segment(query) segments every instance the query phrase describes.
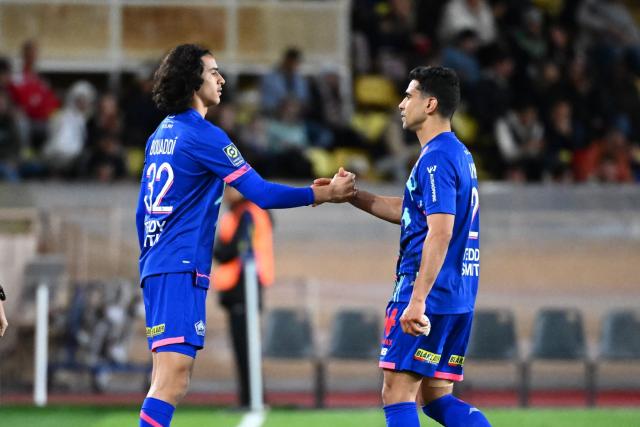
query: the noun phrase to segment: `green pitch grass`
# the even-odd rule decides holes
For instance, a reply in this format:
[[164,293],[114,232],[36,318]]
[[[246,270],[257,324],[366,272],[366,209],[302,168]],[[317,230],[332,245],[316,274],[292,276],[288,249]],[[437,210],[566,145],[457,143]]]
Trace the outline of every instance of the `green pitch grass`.
[[[493,427],[571,427],[578,426],[601,427],[640,427],[640,409],[531,409],[527,410],[511,409],[494,409],[485,411]],[[0,424],[13,427],[109,427],[138,426],[137,408],[89,407],[52,407],[41,409],[24,406],[0,407]],[[276,409],[269,412],[264,427],[359,427],[363,426],[376,427],[385,427],[384,418],[381,410],[372,409],[360,410],[327,410],[321,411]],[[183,407],[178,410],[171,427],[234,427],[238,425],[242,417],[241,413],[217,409]],[[421,415],[422,426],[437,426],[434,422]]]

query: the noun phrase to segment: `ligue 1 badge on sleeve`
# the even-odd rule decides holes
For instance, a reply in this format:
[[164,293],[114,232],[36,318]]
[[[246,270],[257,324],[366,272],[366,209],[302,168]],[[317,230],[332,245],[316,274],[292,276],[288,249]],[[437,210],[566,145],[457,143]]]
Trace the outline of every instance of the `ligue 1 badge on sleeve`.
[[223,148],[223,151],[231,163],[236,167],[241,165],[245,161],[236,146],[232,142]]

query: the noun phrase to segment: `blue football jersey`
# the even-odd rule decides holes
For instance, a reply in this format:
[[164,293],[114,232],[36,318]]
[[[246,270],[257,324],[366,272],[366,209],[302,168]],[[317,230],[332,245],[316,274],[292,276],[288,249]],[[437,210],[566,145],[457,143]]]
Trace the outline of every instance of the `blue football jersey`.
[[478,287],[480,255],[479,246],[479,203],[477,174],[472,155],[458,139],[453,132],[444,132],[434,138],[422,148],[420,156],[413,168],[405,187],[402,209],[400,248],[397,270],[398,279],[391,300],[395,302],[409,302],[415,277],[419,270],[424,241],[428,233],[427,216],[438,213],[455,215],[453,233],[443,265],[427,298],[427,313],[440,314],[452,314],[465,313],[473,310]]
[[139,263],[141,284],[146,276],[163,273],[194,272],[198,286],[208,288],[212,259],[212,251],[216,225],[225,183],[236,185],[255,172],[245,161],[226,133],[206,120],[195,110],[189,109],[184,112],[166,117],[147,141],[136,220],[141,253]]

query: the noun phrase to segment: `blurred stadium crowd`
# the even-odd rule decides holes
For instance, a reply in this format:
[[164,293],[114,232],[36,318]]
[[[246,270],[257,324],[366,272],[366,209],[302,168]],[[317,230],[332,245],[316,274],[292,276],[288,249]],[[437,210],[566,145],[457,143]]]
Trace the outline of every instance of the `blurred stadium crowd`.
[[[352,87],[345,91],[337,70],[329,64],[303,75],[304,52],[291,47],[268,74],[229,79],[222,105],[210,113],[212,121],[227,131],[252,165],[266,177],[305,178],[329,173],[342,164],[370,179],[403,181],[419,149],[412,136],[401,129],[396,107],[406,86],[407,71],[416,65],[441,64],[456,69],[461,77],[463,102],[454,120],[455,131],[474,153],[481,178],[512,181],[601,182],[640,182],[640,31],[637,21],[640,9],[636,2],[617,0],[352,0],[351,25]],[[37,41],[25,42],[20,61],[0,57],[0,177],[6,180],[45,179],[92,179],[106,182],[139,176],[145,140],[163,117],[151,100],[151,71],[141,72],[132,83],[101,91],[82,78],[58,86],[37,71]]]

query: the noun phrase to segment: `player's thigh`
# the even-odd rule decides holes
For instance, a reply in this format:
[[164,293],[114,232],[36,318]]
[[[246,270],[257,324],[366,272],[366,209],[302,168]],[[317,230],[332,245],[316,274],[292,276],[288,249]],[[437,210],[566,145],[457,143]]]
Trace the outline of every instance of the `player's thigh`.
[[454,383],[450,380],[435,378],[424,378],[421,384],[420,390],[420,394],[421,400],[423,404],[427,404],[444,396],[452,393]]
[[195,359],[187,355],[175,352],[160,352],[154,354],[154,386],[157,388],[183,388],[188,384],[195,363]]
[[385,405],[415,400],[419,390],[422,376],[412,372],[406,371],[396,371],[388,369],[383,369],[383,385],[382,396]]

